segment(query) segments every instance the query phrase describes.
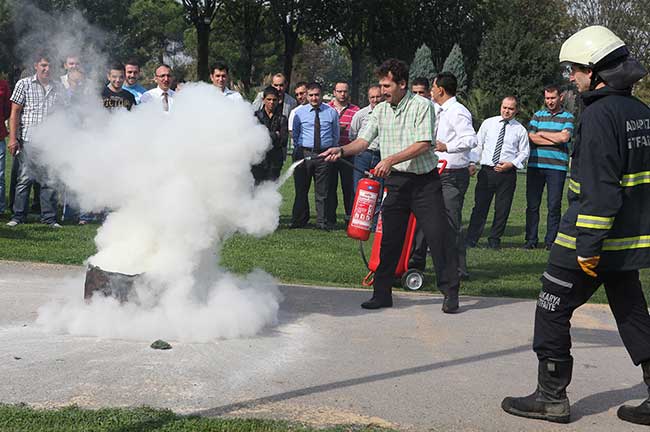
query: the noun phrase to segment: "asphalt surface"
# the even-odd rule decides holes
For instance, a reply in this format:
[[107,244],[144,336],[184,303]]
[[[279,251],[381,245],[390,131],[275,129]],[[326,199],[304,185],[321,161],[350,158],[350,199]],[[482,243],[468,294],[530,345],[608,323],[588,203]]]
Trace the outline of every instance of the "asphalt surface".
[[373,424],[411,431],[639,431],[648,429],[619,421],[615,412],[620,403],[637,402],[647,396],[639,368],[633,366],[621,342],[609,309],[605,306],[585,306],[575,314],[572,329],[575,361],[573,382],[568,391],[572,406],[572,424],[561,425],[512,417],[500,411],[500,400],[505,396],[530,394],[536,383],[536,359],[530,348],[535,302],[509,299],[461,297],[461,313],[451,316],[440,312],[441,297],[429,294],[396,294],[394,309],[365,312],[358,305],[368,297],[368,291],[317,287],[281,286],[285,298],[281,306],[279,324],[252,338],[221,340],[203,344],[169,341],[174,347],[168,351],[149,349],[150,341],[124,341],[46,333],[34,325],[38,307],[58,296],[56,287],[73,277],[80,277],[84,270],[80,267],[0,262],[0,403],[26,403],[35,407],[58,407],[72,404],[90,408],[146,405],[209,416],[243,416],[297,420],[318,425],[341,424]]

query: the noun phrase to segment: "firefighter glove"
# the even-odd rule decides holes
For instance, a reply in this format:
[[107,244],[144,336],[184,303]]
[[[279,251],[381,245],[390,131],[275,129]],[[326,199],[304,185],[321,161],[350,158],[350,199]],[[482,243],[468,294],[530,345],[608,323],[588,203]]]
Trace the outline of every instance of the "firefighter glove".
[[600,260],[600,256],[588,257],[582,257],[578,256],[577,259],[579,265],[583,272],[589,276],[595,278],[598,276],[595,270],[598,265]]

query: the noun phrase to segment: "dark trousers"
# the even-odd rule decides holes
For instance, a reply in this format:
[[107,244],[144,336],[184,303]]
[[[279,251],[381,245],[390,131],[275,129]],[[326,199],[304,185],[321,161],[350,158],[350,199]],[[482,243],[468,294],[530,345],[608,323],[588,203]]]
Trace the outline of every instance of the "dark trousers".
[[588,276],[578,269],[569,270],[549,264],[541,279],[542,286],[536,310],[533,348],[540,360],[551,358],[558,359],[570,358],[571,339],[570,334],[570,320],[574,311],[586,302],[600,286],[604,284],[610,308],[614,315],[621,338],[634,364],[637,365],[650,359],[650,318],[639,278],[639,271],[602,271],[596,279]]
[[[345,213],[345,220],[348,221],[351,215],[356,183],[354,182],[353,169],[351,166],[343,162],[338,161],[332,165],[331,169],[327,211],[327,223],[332,226],[336,224],[336,213],[338,205],[338,180],[340,175]],[[344,158],[350,163],[354,164],[354,156]]]
[[550,169],[528,168],[526,183],[526,198],[527,202],[526,215],[526,242],[537,244],[538,240],[539,211],[545,184],[547,187],[547,206],[548,210],[547,219],[547,229],[544,243],[548,245],[553,243],[557,234],[561,217],[561,209],[564,186],[566,175],[565,171]]
[[[330,180],[331,164],[321,159],[309,160],[297,166],[294,172],[295,198],[292,213],[292,225],[298,227],[305,226],[308,222],[310,217],[309,198],[309,191],[313,176],[315,185],[315,199],[317,218],[317,225],[325,227],[327,223],[326,213],[326,209]],[[294,162],[303,159],[308,156],[316,156],[317,154],[306,148],[300,147],[294,150]]]
[[491,244],[499,244],[506,227],[515,191],[517,175],[515,169],[500,173],[494,171],[493,167],[483,165],[477,176],[477,184],[475,190],[475,202],[468,227],[466,244],[471,245],[476,245],[482,234],[485,226],[488,213],[493,198],[495,198],[495,208],[494,217],[490,233],[488,239]]
[[381,301],[387,300],[391,295],[395,272],[402,251],[409,215],[413,212],[430,246],[436,272],[438,288],[444,293],[458,292],[459,286],[457,255],[454,235],[449,226],[445,211],[439,174],[435,170],[428,174],[420,175],[393,172],[385,181],[385,187],[389,190],[383,202],[382,216],[383,220],[383,234],[381,242],[380,261],[375,276],[373,296]]
[[[464,197],[469,185],[469,172],[467,168],[462,169],[448,170],[443,172],[440,176],[442,187],[442,193],[448,221],[456,239],[456,245],[458,252],[458,270],[461,275],[467,274],[465,242],[462,227],[462,211],[464,203]],[[411,259],[412,267],[424,269],[426,265],[426,254],[428,246],[423,231],[418,227],[416,234],[414,247]]]

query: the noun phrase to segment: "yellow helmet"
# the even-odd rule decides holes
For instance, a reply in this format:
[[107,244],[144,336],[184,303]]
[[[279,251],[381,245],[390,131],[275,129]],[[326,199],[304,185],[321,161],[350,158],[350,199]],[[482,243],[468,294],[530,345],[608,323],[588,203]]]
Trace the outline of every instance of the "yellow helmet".
[[563,44],[560,51],[559,57],[560,63],[571,63],[586,66],[592,68],[600,62],[618,50],[620,50],[622,55],[626,55],[629,53],[625,47],[625,43],[608,28],[601,26],[590,26],[579,31],[566,40]]

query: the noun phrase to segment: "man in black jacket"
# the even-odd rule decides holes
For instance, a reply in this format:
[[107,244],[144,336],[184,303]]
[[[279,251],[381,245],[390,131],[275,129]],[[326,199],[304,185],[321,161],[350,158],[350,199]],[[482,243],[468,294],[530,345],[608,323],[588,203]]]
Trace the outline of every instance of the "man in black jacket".
[[[624,42],[604,26],[591,26],[575,34],[564,43],[560,52],[560,61],[570,68],[570,80],[575,83],[586,107],[580,119],[571,164],[571,176],[568,195],[569,207],[562,219],[557,237],[552,247],[547,268],[542,277],[542,288],[537,304],[533,348],[539,359],[537,390],[527,397],[506,397],[501,406],[509,414],[563,423],[570,422],[570,410],[566,390],[571,380],[573,360],[570,353],[570,319],[574,311],[588,300],[603,283],[623,342],[634,364],[642,366],[644,380],[650,392],[650,318],[639,278],[639,269],[650,267],[650,184],[650,109],[631,95],[632,86],[648,73],[630,54]],[[641,424],[650,424],[650,397],[638,407],[624,406],[617,411],[621,419]]]
[[267,152],[263,161],[252,167],[252,171],[256,184],[269,180],[277,180],[280,176],[287,144],[288,136],[288,130],[287,119],[278,108],[279,95],[277,90],[273,87],[269,86],[263,91],[262,102],[262,106],[255,114],[259,121],[268,128],[271,141],[271,147]]

